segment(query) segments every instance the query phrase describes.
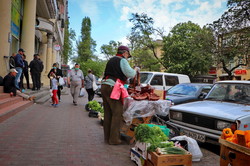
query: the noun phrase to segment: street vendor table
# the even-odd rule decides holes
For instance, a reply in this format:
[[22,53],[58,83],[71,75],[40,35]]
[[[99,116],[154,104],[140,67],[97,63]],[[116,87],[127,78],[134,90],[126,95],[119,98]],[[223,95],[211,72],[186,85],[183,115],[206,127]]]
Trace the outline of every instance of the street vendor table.
[[171,106],[171,101],[165,100],[150,101],[148,100],[134,100],[133,98],[129,97],[124,99],[124,110],[123,117],[126,124],[122,127],[122,133],[130,137],[131,137],[130,143],[133,143],[135,139],[134,136],[134,128],[140,124],[146,124],[150,123],[151,117],[155,114],[166,116],[168,115],[170,106]]

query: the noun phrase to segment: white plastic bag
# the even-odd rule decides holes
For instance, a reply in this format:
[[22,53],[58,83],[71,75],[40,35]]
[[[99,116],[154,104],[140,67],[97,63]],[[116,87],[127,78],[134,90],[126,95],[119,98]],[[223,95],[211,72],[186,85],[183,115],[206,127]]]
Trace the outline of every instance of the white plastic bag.
[[50,92],[50,97],[54,96],[53,95],[52,90],[51,88],[49,92]]
[[65,82],[63,78],[61,76],[59,79],[59,85],[61,86],[65,85]]
[[84,88],[81,88],[80,92],[79,97],[83,97],[85,95],[85,91]]
[[183,140],[187,141],[188,145],[188,150],[192,155],[192,161],[200,161],[203,156],[203,155],[196,140],[190,137],[188,137],[185,135],[181,136],[177,136],[172,138],[171,140]]
[[99,88],[98,87],[96,83],[95,79],[94,77],[92,84],[94,92],[95,91]]

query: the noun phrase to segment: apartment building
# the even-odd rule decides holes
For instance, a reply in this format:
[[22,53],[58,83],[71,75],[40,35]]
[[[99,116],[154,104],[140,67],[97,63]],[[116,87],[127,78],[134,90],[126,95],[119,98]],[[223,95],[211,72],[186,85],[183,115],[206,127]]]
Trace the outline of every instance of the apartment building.
[[0,21],[1,19],[0,30],[0,76],[4,76],[8,73],[9,67],[8,62],[10,57],[12,53],[17,53],[19,48],[23,48],[25,51],[26,59],[28,63],[32,60],[35,53],[39,53],[40,57],[44,64],[44,70],[42,74],[42,83],[45,85],[49,85],[49,81],[47,75],[52,66],[53,63],[58,62],[61,66],[62,58],[63,47],[64,39],[64,32],[65,20],[68,19],[67,10],[68,0],[1,0],[0,11]]

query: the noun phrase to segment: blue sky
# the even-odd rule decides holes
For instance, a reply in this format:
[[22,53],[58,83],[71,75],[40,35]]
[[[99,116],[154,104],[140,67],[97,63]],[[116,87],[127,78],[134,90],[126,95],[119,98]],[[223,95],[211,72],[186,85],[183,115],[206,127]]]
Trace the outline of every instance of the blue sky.
[[87,16],[91,19],[92,26],[91,35],[93,39],[97,44],[96,51],[97,56],[100,52],[100,47],[104,44],[108,44],[112,40],[121,42],[126,45],[127,43],[126,37],[130,32],[132,25],[129,21],[131,17],[131,13],[146,13],[150,17],[154,18],[154,24],[155,28],[164,28],[166,36],[168,34],[172,27],[179,23],[184,22],[191,21],[198,24],[202,26],[208,23],[211,23],[219,18],[224,12],[227,8],[226,6],[227,0],[69,0],[69,8],[70,26],[76,33],[77,38],[80,36],[82,19]]

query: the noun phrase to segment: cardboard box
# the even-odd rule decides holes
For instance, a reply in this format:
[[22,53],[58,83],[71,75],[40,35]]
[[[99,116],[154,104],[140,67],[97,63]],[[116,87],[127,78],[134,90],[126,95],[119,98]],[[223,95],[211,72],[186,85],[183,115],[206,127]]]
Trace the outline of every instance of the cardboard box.
[[145,158],[147,158],[147,149],[150,145],[150,143],[147,143],[136,141],[135,148],[135,150],[139,153]]
[[136,166],[146,166],[146,158],[143,157],[140,153],[135,150],[135,148],[131,148],[130,152],[130,156],[132,161],[136,161],[134,162],[138,165]]
[[237,166],[246,166],[250,165],[249,160],[250,162],[250,148],[245,147],[231,142],[225,140],[220,138],[219,140],[221,149],[220,150],[220,166],[226,166],[230,165]]
[[148,153],[148,160],[152,163],[148,163],[148,165],[158,166],[162,166],[179,165],[192,166],[192,154],[187,151],[187,154],[183,155],[175,155],[177,154],[169,155],[171,154],[163,155],[159,155],[155,152],[152,152]]

